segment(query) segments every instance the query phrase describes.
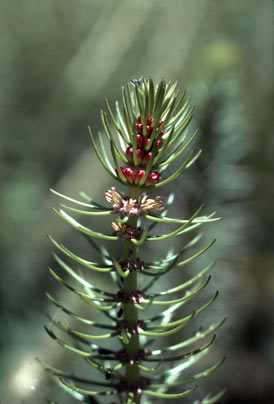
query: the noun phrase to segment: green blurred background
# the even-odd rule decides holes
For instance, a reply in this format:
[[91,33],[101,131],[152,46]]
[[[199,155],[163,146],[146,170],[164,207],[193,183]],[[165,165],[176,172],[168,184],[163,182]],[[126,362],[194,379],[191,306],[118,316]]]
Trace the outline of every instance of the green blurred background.
[[[219,342],[215,354],[218,359],[225,353],[228,357],[227,364],[205,383],[195,399],[200,399],[206,391],[230,387],[224,403],[274,404],[274,315],[274,272],[273,158],[274,52],[274,2],[265,0],[217,1],[206,0],[0,0],[0,113],[1,133],[0,154],[1,208],[0,245],[1,260],[0,311],[1,331],[0,402],[4,404],[41,404],[48,396],[62,403],[73,404],[76,400],[59,391],[34,361],[37,356],[55,365],[71,368],[78,363],[48,338],[43,329],[47,313],[58,317],[60,312],[49,305],[44,295],[45,289],[69,302],[70,309],[78,304],[49,277],[47,266],[52,263],[51,246],[46,237],[48,232],[60,241],[76,245],[83,254],[88,246],[49,210],[58,200],[49,193],[50,186],[75,198],[81,189],[102,201],[104,192],[110,183],[91,150],[87,129],[89,124],[95,134],[101,127],[99,116],[105,97],[112,103],[120,97],[120,87],[133,78],[152,76],[156,81],[163,77],[178,82],[179,87],[186,89],[196,107],[192,128],[201,127],[200,146],[204,151],[198,163],[187,175],[176,183],[176,200],[172,214],[180,217],[191,212],[197,203],[204,202],[208,211],[217,210],[223,221],[210,227],[206,237],[217,236],[217,244],[204,261],[217,256],[218,263],[214,271],[210,290],[220,289],[222,295],[205,317],[214,322],[226,314],[229,320],[218,334]],[[94,228],[109,232],[107,223],[94,222]],[[194,398],[184,401],[193,404]]]

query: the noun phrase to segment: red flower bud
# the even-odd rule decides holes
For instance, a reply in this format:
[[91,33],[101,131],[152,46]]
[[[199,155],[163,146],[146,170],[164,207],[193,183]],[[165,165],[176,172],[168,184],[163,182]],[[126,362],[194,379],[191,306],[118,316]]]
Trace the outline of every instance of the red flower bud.
[[150,153],[146,153],[144,157],[143,156],[142,165],[146,165],[151,158],[152,156],[152,152],[148,152]]
[[143,150],[139,149],[136,150],[137,160],[139,164],[141,164],[144,156],[144,154]]
[[141,116],[137,116],[139,117],[137,118],[139,123],[142,123]]
[[139,134],[136,135],[137,143],[138,147],[141,148],[143,144],[143,137]]
[[143,126],[140,122],[139,124],[136,124],[136,128],[138,133],[141,134],[142,134]]
[[[118,178],[120,178],[119,173],[117,168],[115,168],[115,171]],[[120,167],[120,169],[124,175],[124,169],[125,171],[124,167]]]
[[145,170],[139,170],[136,172],[135,179],[135,184],[138,184],[141,179],[145,174]]
[[160,174],[156,172],[152,173],[149,174],[145,183],[145,185],[153,185],[159,182],[160,180],[161,182],[161,178],[162,178]]
[[154,118],[152,115],[151,119],[149,115],[147,115],[147,125],[151,125],[154,120]]
[[150,138],[148,138],[144,140],[143,148],[144,147],[145,149],[147,145],[150,141]]
[[165,131],[163,130],[162,129],[159,135],[161,138],[165,133]]
[[163,141],[159,140],[157,140],[157,144],[158,148],[161,148],[163,145]]
[[126,156],[127,154],[128,161],[132,163],[133,161],[133,148],[131,147],[127,147],[126,152]]
[[132,169],[130,168],[124,168],[122,172],[123,172],[124,176],[127,178],[130,183],[133,183],[134,177],[134,173]]
[[146,127],[146,131],[148,135],[150,135],[152,131],[152,129],[150,125],[147,125]]
[[159,120],[158,127],[159,128],[163,123],[163,121],[161,120]]

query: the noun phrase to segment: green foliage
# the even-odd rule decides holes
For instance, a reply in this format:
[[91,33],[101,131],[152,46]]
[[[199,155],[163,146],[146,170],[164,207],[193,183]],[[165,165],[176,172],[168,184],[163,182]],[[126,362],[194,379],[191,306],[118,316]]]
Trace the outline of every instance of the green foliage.
[[[92,147],[103,167],[120,185],[128,187],[128,195],[121,194],[113,187],[105,193],[105,200],[113,205],[111,209],[82,194],[82,202],[53,191],[60,198],[69,202],[74,206],[60,203],[58,209],[53,209],[56,214],[86,237],[101,256],[101,262],[88,261],[49,236],[50,240],[60,253],[67,257],[76,265],[76,269],[54,253],[54,258],[63,271],[78,283],[79,287],[72,286],[71,282],[49,268],[51,275],[66,288],[101,315],[93,314],[95,321],[73,312],[49,294],[48,299],[72,319],[92,328],[92,334],[77,330],[65,323],[51,319],[55,327],[67,335],[69,342],[50,328],[45,328],[50,337],[64,348],[83,358],[98,374],[98,378],[88,379],[66,373],[40,361],[62,387],[80,401],[98,403],[98,396],[115,396],[123,404],[140,403],[143,396],[147,397],[147,404],[157,402],[161,399],[173,399],[186,397],[197,389],[196,381],[209,375],[222,365],[224,358],[209,367],[187,377],[181,376],[184,371],[197,363],[210,351],[216,340],[215,332],[223,323],[225,319],[213,324],[203,331],[198,331],[191,337],[169,345],[167,341],[162,343],[158,349],[150,348],[154,342],[181,331],[216,300],[218,291],[201,307],[181,317],[181,308],[207,286],[212,277],[206,275],[214,265],[214,261],[191,278],[171,288],[152,293],[161,277],[196,260],[214,244],[214,239],[187,258],[182,259],[182,254],[196,246],[200,238],[195,232],[206,224],[219,220],[214,214],[201,215],[203,205],[188,219],[170,218],[166,216],[173,197],[169,198],[165,205],[160,196],[155,197],[148,193],[175,180],[197,160],[201,152],[191,148],[199,131],[188,137],[187,128],[191,120],[193,109],[184,92],[177,89],[177,85],[162,80],[156,87],[153,80],[140,79],[130,81],[122,91],[122,107],[117,102],[115,114],[106,100],[107,113],[101,113],[105,136],[99,133],[97,140],[89,128]],[[162,242],[193,231],[193,238],[178,252],[168,251],[166,255],[154,261],[143,262],[138,256],[144,243]],[[85,226],[73,217],[73,213],[81,216],[114,216],[112,226],[113,232],[105,234]],[[112,291],[96,287],[90,280],[88,270],[101,273],[113,286]],[[113,257],[104,245],[99,245],[94,239],[122,244],[122,255]],[[150,233],[157,223],[178,225],[176,230],[160,235]],[[199,404],[217,403],[223,395],[223,391],[214,396],[208,395]],[[119,350],[99,344],[111,339],[118,339],[122,346]],[[172,167],[186,151],[188,155],[172,171]],[[141,291],[138,286],[140,278],[149,279]],[[190,386],[182,391],[176,389],[186,385]],[[172,368],[165,366],[170,362],[174,363]],[[168,168],[169,175],[164,176],[164,171]],[[105,321],[101,322],[102,315]],[[161,309],[155,314],[157,308]]]

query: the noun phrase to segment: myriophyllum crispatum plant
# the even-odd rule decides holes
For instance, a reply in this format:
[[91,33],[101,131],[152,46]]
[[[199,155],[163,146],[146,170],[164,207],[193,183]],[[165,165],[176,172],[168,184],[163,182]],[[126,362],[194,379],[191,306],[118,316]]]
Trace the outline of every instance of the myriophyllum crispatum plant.
[[[113,181],[113,186],[105,192],[105,205],[96,202],[81,192],[82,202],[54,191],[56,195],[68,202],[61,203],[55,213],[84,235],[101,258],[101,262],[93,262],[79,256],[73,248],[69,249],[48,236],[61,255],[54,254],[54,258],[63,271],[63,275],[49,269],[52,276],[84,302],[90,311],[89,319],[82,314],[73,312],[48,294],[49,300],[71,318],[70,324],[51,319],[53,324],[68,336],[45,327],[51,338],[68,351],[83,358],[87,365],[86,375],[70,374],[42,363],[64,389],[79,401],[90,403],[102,403],[109,396],[108,402],[125,404],[158,403],[170,399],[179,399],[179,403],[197,389],[197,381],[215,371],[223,363],[224,358],[201,369],[197,365],[214,344],[216,337],[214,333],[223,323],[224,319],[198,331],[189,337],[183,338],[182,330],[216,300],[218,291],[205,303],[193,311],[185,310],[182,315],[182,307],[204,289],[210,281],[208,274],[215,262],[211,263],[182,284],[180,271],[203,254],[214,244],[215,240],[203,245],[201,249],[195,249],[200,238],[197,230],[207,223],[219,220],[212,215],[201,215],[203,206],[199,207],[189,219],[171,218],[167,216],[168,207],[172,204],[173,194],[164,201],[160,193],[163,186],[177,180],[196,161],[200,154],[191,147],[197,137],[198,131],[188,137],[187,128],[192,118],[193,110],[183,91],[178,90],[176,85],[162,80],[156,87],[152,79],[130,80],[122,91],[122,107],[117,102],[115,113],[106,101],[107,113],[103,111],[101,116],[105,134],[95,137],[90,130],[91,145],[100,162]],[[83,225],[78,218],[82,215],[91,218],[95,216],[108,216],[110,220],[105,234]],[[179,251],[165,251],[165,241],[188,233],[188,238]],[[204,404],[217,403],[225,392],[221,391],[194,402]],[[157,250],[156,261],[145,260],[142,250],[143,245]],[[94,285],[94,272],[104,278],[105,289]],[[164,234],[152,234],[157,222],[168,227]],[[107,251],[105,240],[115,244],[115,248]],[[194,247],[194,252],[185,257],[184,252]],[[178,332],[177,342],[173,336],[171,345],[169,337]],[[195,365],[193,372],[188,373],[191,365]],[[79,322],[79,327],[73,327],[75,322]],[[176,228],[169,231],[171,224]],[[172,287],[162,287],[171,283]]]

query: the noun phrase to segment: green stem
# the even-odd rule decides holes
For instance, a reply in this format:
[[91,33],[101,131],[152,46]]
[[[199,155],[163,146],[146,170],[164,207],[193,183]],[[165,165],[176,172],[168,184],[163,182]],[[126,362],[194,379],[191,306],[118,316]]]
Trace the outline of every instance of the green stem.
[[[124,321],[128,324],[134,325],[138,323],[138,308],[137,310],[132,302],[128,304],[123,304],[124,314]],[[141,376],[140,375],[140,370],[136,364],[131,365],[127,363],[126,368],[125,377],[127,384],[139,384]],[[124,280],[124,292],[127,293],[133,292],[138,290],[137,272],[131,272]],[[139,335],[132,335],[129,343],[125,345],[126,352],[130,354],[137,354],[140,349]],[[129,241],[125,241],[124,246],[124,259],[127,260],[129,259],[129,252],[131,257],[130,259],[135,260],[136,256],[136,251],[137,247],[133,243]],[[135,215],[129,218],[127,225],[133,228],[137,228],[137,223],[138,217]],[[130,190],[130,197],[137,199],[141,193],[141,189],[133,187]],[[140,396],[137,394],[134,398],[134,403],[139,404],[140,402]]]

